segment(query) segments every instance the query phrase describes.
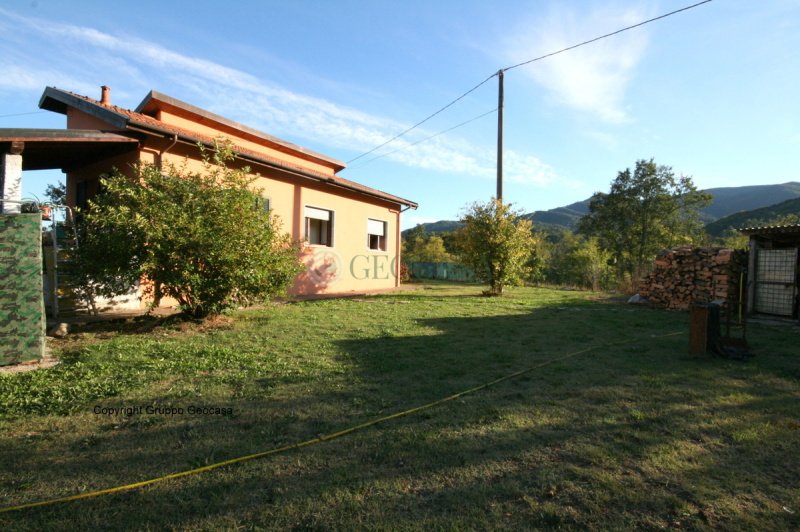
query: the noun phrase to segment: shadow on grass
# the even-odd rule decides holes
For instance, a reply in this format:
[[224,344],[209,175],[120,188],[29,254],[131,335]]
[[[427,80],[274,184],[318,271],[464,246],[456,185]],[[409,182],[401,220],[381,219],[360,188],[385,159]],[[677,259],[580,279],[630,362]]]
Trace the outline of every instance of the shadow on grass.
[[[796,433],[797,384],[787,377],[798,369],[796,360],[763,356],[744,364],[685,357],[685,336],[659,337],[685,327],[685,315],[624,307],[563,304],[495,316],[417,319],[425,333],[408,336],[384,335],[337,341],[341,353],[351,364],[353,373],[337,386],[238,401],[232,417],[158,418],[149,423],[104,421],[94,438],[43,434],[0,441],[0,454],[16,464],[23,477],[3,474],[2,498],[21,500],[34,484],[48,483],[61,493],[96,489],[176,471],[307,439],[370,419],[425,403],[591,346],[605,347],[551,364],[516,379],[410,417],[392,421],[339,440],[127,494],[22,513],[32,528],[66,522],[94,526],[205,528],[257,526],[280,528],[465,528],[726,526],[793,528],[798,519],[779,508],[797,503],[799,445]],[[61,438],[58,447],[47,446],[48,437]]]

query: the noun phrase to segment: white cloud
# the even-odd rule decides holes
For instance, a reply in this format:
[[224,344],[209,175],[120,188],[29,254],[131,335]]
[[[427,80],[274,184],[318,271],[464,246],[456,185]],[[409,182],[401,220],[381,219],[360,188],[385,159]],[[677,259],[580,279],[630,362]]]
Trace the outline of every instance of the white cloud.
[[[645,29],[637,28],[519,68],[538,84],[547,90],[557,103],[596,115],[607,122],[622,123],[631,119],[624,106],[625,91],[649,43]],[[557,3],[546,17],[527,22],[517,27],[505,41],[505,58],[513,63],[519,62],[567,47],[646,19],[648,14],[639,7],[616,11],[606,5],[587,14],[577,14],[575,4]]]
[[[366,151],[406,129],[408,125],[388,118],[372,115],[322,99],[290,91],[253,75],[200,58],[183,55],[158,44],[136,37],[106,34],[96,29],[25,17],[0,9],[0,16],[11,22],[16,30],[15,41],[19,41],[23,32],[29,33],[27,41],[39,43],[24,55],[5,62],[3,56],[13,50],[19,50],[18,44],[0,36],[0,69],[15,75],[0,77],[0,89],[40,90],[46,85],[55,85],[96,97],[100,83],[121,84],[124,90],[114,89],[113,99],[116,103],[133,89],[149,89],[151,81],[167,79],[191,97],[192,103],[278,136],[292,135],[340,149]],[[414,168],[455,173],[481,178],[495,178],[494,152],[452,136],[442,136],[415,146],[410,144],[431,135],[430,131],[418,129],[375,154],[407,148],[385,156],[390,160]],[[509,180],[535,186],[546,186],[555,181],[555,170],[531,155],[506,152],[506,175]],[[355,167],[371,159],[371,155],[355,163]],[[94,80],[98,83],[77,82],[76,79]]]

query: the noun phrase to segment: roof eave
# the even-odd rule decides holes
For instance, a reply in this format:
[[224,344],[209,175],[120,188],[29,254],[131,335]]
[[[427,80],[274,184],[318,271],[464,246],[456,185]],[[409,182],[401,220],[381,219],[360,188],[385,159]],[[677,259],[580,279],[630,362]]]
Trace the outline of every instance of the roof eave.
[[739,228],[738,231],[746,235],[775,234],[800,234],[800,224],[790,224],[792,225],[772,226],[762,226]]
[[[253,155],[237,152],[236,157],[287,172],[309,179],[344,189],[362,195],[371,197],[417,210],[418,204],[409,200],[388,194],[368,191],[339,182],[333,177],[325,177],[306,172],[301,169],[283,165],[277,162]],[[151,124],[137,121],[133,118],[128,126],[172,137],[177,136],[179,140],[195,145],[200,143],[209,148],[214,148],[208,141],[170,130],[159,128]]]
[[233,129],[238,130],[299,154],[305,157],[334,167],[334,171],[337,172],[346,168],[346,164],[339,160],[303,147],[268,134],[251,127],[216,114],[155,90],[151,90],[139,104],[133,112],[144,114],[153,113],[158,107],[152,102],[163,102],[169,106],[183,110]]
[[72,107],[101,120],[116,128],[125,128],[128,124],[129,120],[123,115],[112,110],[77,97],[54,87],[46,87],[39,101],[39,108],[51,111],[66,115],[68,107]]

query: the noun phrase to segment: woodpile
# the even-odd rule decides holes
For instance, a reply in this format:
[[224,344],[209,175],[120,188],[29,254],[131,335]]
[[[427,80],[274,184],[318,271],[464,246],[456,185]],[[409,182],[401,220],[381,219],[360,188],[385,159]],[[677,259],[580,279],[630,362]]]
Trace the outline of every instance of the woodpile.
[[688,310],[692,304],[705,304],[714,300],[731,301],[738,301],[740,280],[747,261],[746,252],[732,249],[704,248],[686,246],[660,252],[655,259],[652,272],[639,282],[639,294],[657,307],[679,310]]

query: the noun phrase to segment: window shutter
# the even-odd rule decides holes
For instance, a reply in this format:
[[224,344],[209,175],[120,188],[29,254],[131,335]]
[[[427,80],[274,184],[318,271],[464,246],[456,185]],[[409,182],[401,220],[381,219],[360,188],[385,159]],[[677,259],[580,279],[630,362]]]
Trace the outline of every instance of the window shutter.
[[368,219],[368,234],[373,235],[381,236],[385,236],[385,222],[377,220],[372,219]]
[[317,219],[326,221],[330,221],[330,211],[325,210],[307,206],[305,208],[305,217],[308,218]]

